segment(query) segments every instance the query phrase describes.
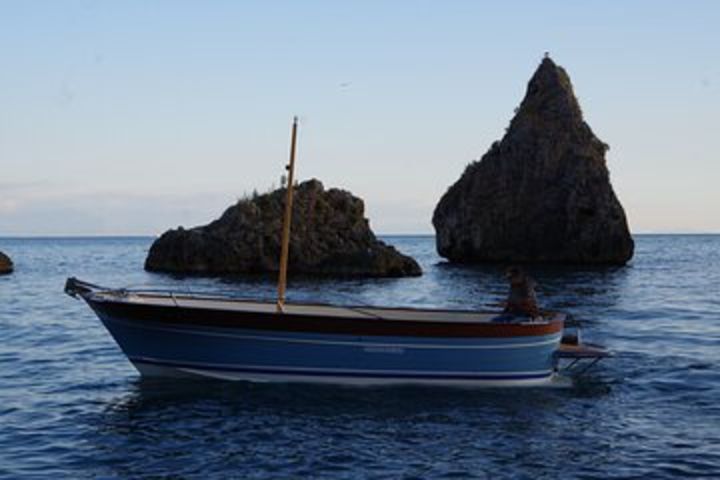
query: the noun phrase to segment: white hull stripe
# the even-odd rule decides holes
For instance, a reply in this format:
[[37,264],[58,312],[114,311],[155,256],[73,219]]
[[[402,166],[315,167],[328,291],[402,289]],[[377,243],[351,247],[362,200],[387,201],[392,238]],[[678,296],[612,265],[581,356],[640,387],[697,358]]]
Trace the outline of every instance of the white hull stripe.
[[231,338],[235,339],[274,342],[309,344],[366,347],[415,349],[465,349],[472,350],[524,348],[554,344],[560,342],[561,334],[557,334],[540,341],[521,343],[511,343],[492,345],[427,344],[385,343],[370,341],[323,340],[255,335],[248,335],[225,333],[204,330],[163,327],[144,324],[139,328],[136,323],[114,318],[110,321],[132,327],[158,331],[178,333],[196,336],[205,336]]
[[363,387],[396,386],[406,385],[465,388],[536,387],[567,388],[572,386],[572,379],[555,374],[545,377],[506,380],[502,379],[459,379],[445,378],[441,379],[423,378],[395,378],[324,376],[302,375],[295,374],[287,375],[271,373],[251,373],[218,371],[160,366],[136,362],[134,364],[141,374],[148,376],[173,377],[202,377],[228,381],[248,381],[258,383],[295,383],[337,385]]
[[304,367],[280,366],[259,366],[233,365],[195,362],[181,362],[134,356],[129,358],[134,362],[191,370],[203,370],[233,372],[290,375],[323,376],[354,377],[419,379],[500,380],[515,380],[544,378],[552,376],[553,370],[507,372],[466,372],[448,371],[444,372],[430,371],[400,370],[370,370]]

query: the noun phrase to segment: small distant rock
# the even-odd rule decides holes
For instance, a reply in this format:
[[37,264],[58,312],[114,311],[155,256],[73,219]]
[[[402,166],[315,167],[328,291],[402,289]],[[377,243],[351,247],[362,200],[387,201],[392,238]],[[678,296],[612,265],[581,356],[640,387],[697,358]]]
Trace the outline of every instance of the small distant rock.
[[433,217],[438,253],[454,262],[555,263],[590,264],[625,264],[633,255],[634,243],[629,231],[625,213],[612,188],[605,159],[608,146],[596,137],[585,121],[566,71],[546,56],[529,82],[526,95],[502,139],[494,143],[480,161],[470,164],[457,182],[448,189],[436,207]]
[[0,251],[0,275],[12,273],[14,269],[14,266],[12,261],[7,255]]
[[[334,188],[326,190],[320,181],[314,179],[299,184],[295,189],[290,245],[289,273],[330,276],[396,277],[421,275],[421,270],[416,261],[376,238],[364,216],[364,202],[349,192]],[[146,270],[170,273],[215,275],[224,274],[275,272],[279,270],[280,240],[286,190],[284,188],[242,200],[227,209],[220,218],[207,225],[190,229],[179,228],[167,231],[153,243],[145,263]]]

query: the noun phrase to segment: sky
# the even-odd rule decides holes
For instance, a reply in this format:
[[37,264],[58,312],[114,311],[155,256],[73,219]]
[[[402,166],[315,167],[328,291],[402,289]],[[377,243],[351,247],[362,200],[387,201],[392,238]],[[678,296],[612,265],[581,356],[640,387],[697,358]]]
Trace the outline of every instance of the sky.
[[71,235],[157,235],[169,228],[207,224],[243,194],[277,187],[287,159],[292,115],[300,116],[297,170],[298,179],[318,178],[327,186],[347,189],[365,200],[366,213],[376,234],[433,233],[431,219],[434,206],[470,161],[481,157],[502,135],[525,92],[526,84],[546,50],[570,75],[587,122],[610,149],[607,159],[613,185],[635,233],[720,232],[720,1],[506,1],[302,1],[0,1],[0,236]]

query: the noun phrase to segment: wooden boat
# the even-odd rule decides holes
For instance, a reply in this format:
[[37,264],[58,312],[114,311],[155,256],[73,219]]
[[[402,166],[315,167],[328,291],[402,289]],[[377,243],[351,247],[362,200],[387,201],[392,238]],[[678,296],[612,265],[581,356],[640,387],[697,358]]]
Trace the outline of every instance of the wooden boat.
[[296,119],[293,124],[277,303],[205,295],[103,288],[74,278],[68,279],[65,290],[70,296],[83,298],[97,315],[137,370],[144,376],[196,376],[232,380],[325,383],[356,385],[425,384],[451,386],[544,386],[563,384],[559,363],[562,358],[577,362],[589,359],[595,362],[609,353],[601,347],[586,348],[579,340],[562,342],[566,315],[549,311],[536,318],[518,317],[496,312],[285,303],[285,293],[297,124]]
[[102,289],[71,278],[65,291],[82,297],[96,313],[130,360],[143,375],[156,376],[196,375],[234,380],[327,382],[368,385],[406,383],[424,383],[450,385],[539,385],[553,383],[556,371],[556,353],[562,337],[564,314],[551,314],[538,321],[509,321],[505,315],[479,312],[398,308],[345,307],[328,305],[289,304],[279,313],[275,304],[227,298],[167,293]]

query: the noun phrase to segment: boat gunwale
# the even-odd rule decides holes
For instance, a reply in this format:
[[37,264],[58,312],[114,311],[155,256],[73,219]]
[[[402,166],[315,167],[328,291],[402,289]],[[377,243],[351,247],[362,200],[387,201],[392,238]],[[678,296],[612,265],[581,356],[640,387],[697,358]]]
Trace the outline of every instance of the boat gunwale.
[[[346,309],[372,319],[390,321],[435,322],[439,320],[407,319],[396,318],[392,319],[382,318],[379,314],[385,311],[398,312],[441,313],[475,315],[502,315],[504,312],[463,309],[437,308],[422,308],[406,306],[383,306],[356,304],[342,305],[319,302],[287,303],[287,307],[323,307],[340,310]],[[88,295],[94,297],[111,295],[113,301],[143,305],[151,305],[126,300],[132,295],[140,297],[154,297],[173,300],[193,300],[274,305],[271,300],[204,294],[196,294],[192,292],[177,293],[169,290],[122,290],[105,290],[88,293]],[[541,310],[543,321],[511,322],[515,325],[541,325],[551,323],[561,318],[565,320],[566,314],[550,310]],[[193,309],[201,309],[220,310],[216,308],[199,307],[191,305],[173,305],[173,307]],[[442,323],[483,323],[504,324],[491,322],[458,322],[447,320]],[[303,315],[293,312],[283,312],[278,315]],[[332,316],[319,314],[319,316]],[[377,315],[369,312],[377,312]]]
[[[153,304],[129,301],[118,294],[110,296],[105,292],[93,292],[83,296],[94,310],[104,311],[110,315],[132,321],[179,325],[185,327],[213,327],[256,330],[364,336],[431,337],[460,337],[464,338],[515,337],[550,335],[563,331],[564,315],[556,312],[550,320],[535,322],[503,322],[456,320],[397,318],[385,318],[365,312],[354,312],[351,307],[341,307],[330,305],[320,305],[339,309],[348,309],[358,316],[325,315],[302,312],[292,312],[287,308],[285,312],[228,310],[173,304]],[[394,307],[388,310],[410,311],[438,313],[491,314],[493,312],[476,312],[468,311],[407,309]],[[292,307],[300,304],[290,304],[285,307]],[[366,310],[370,307],[356,307]]]

